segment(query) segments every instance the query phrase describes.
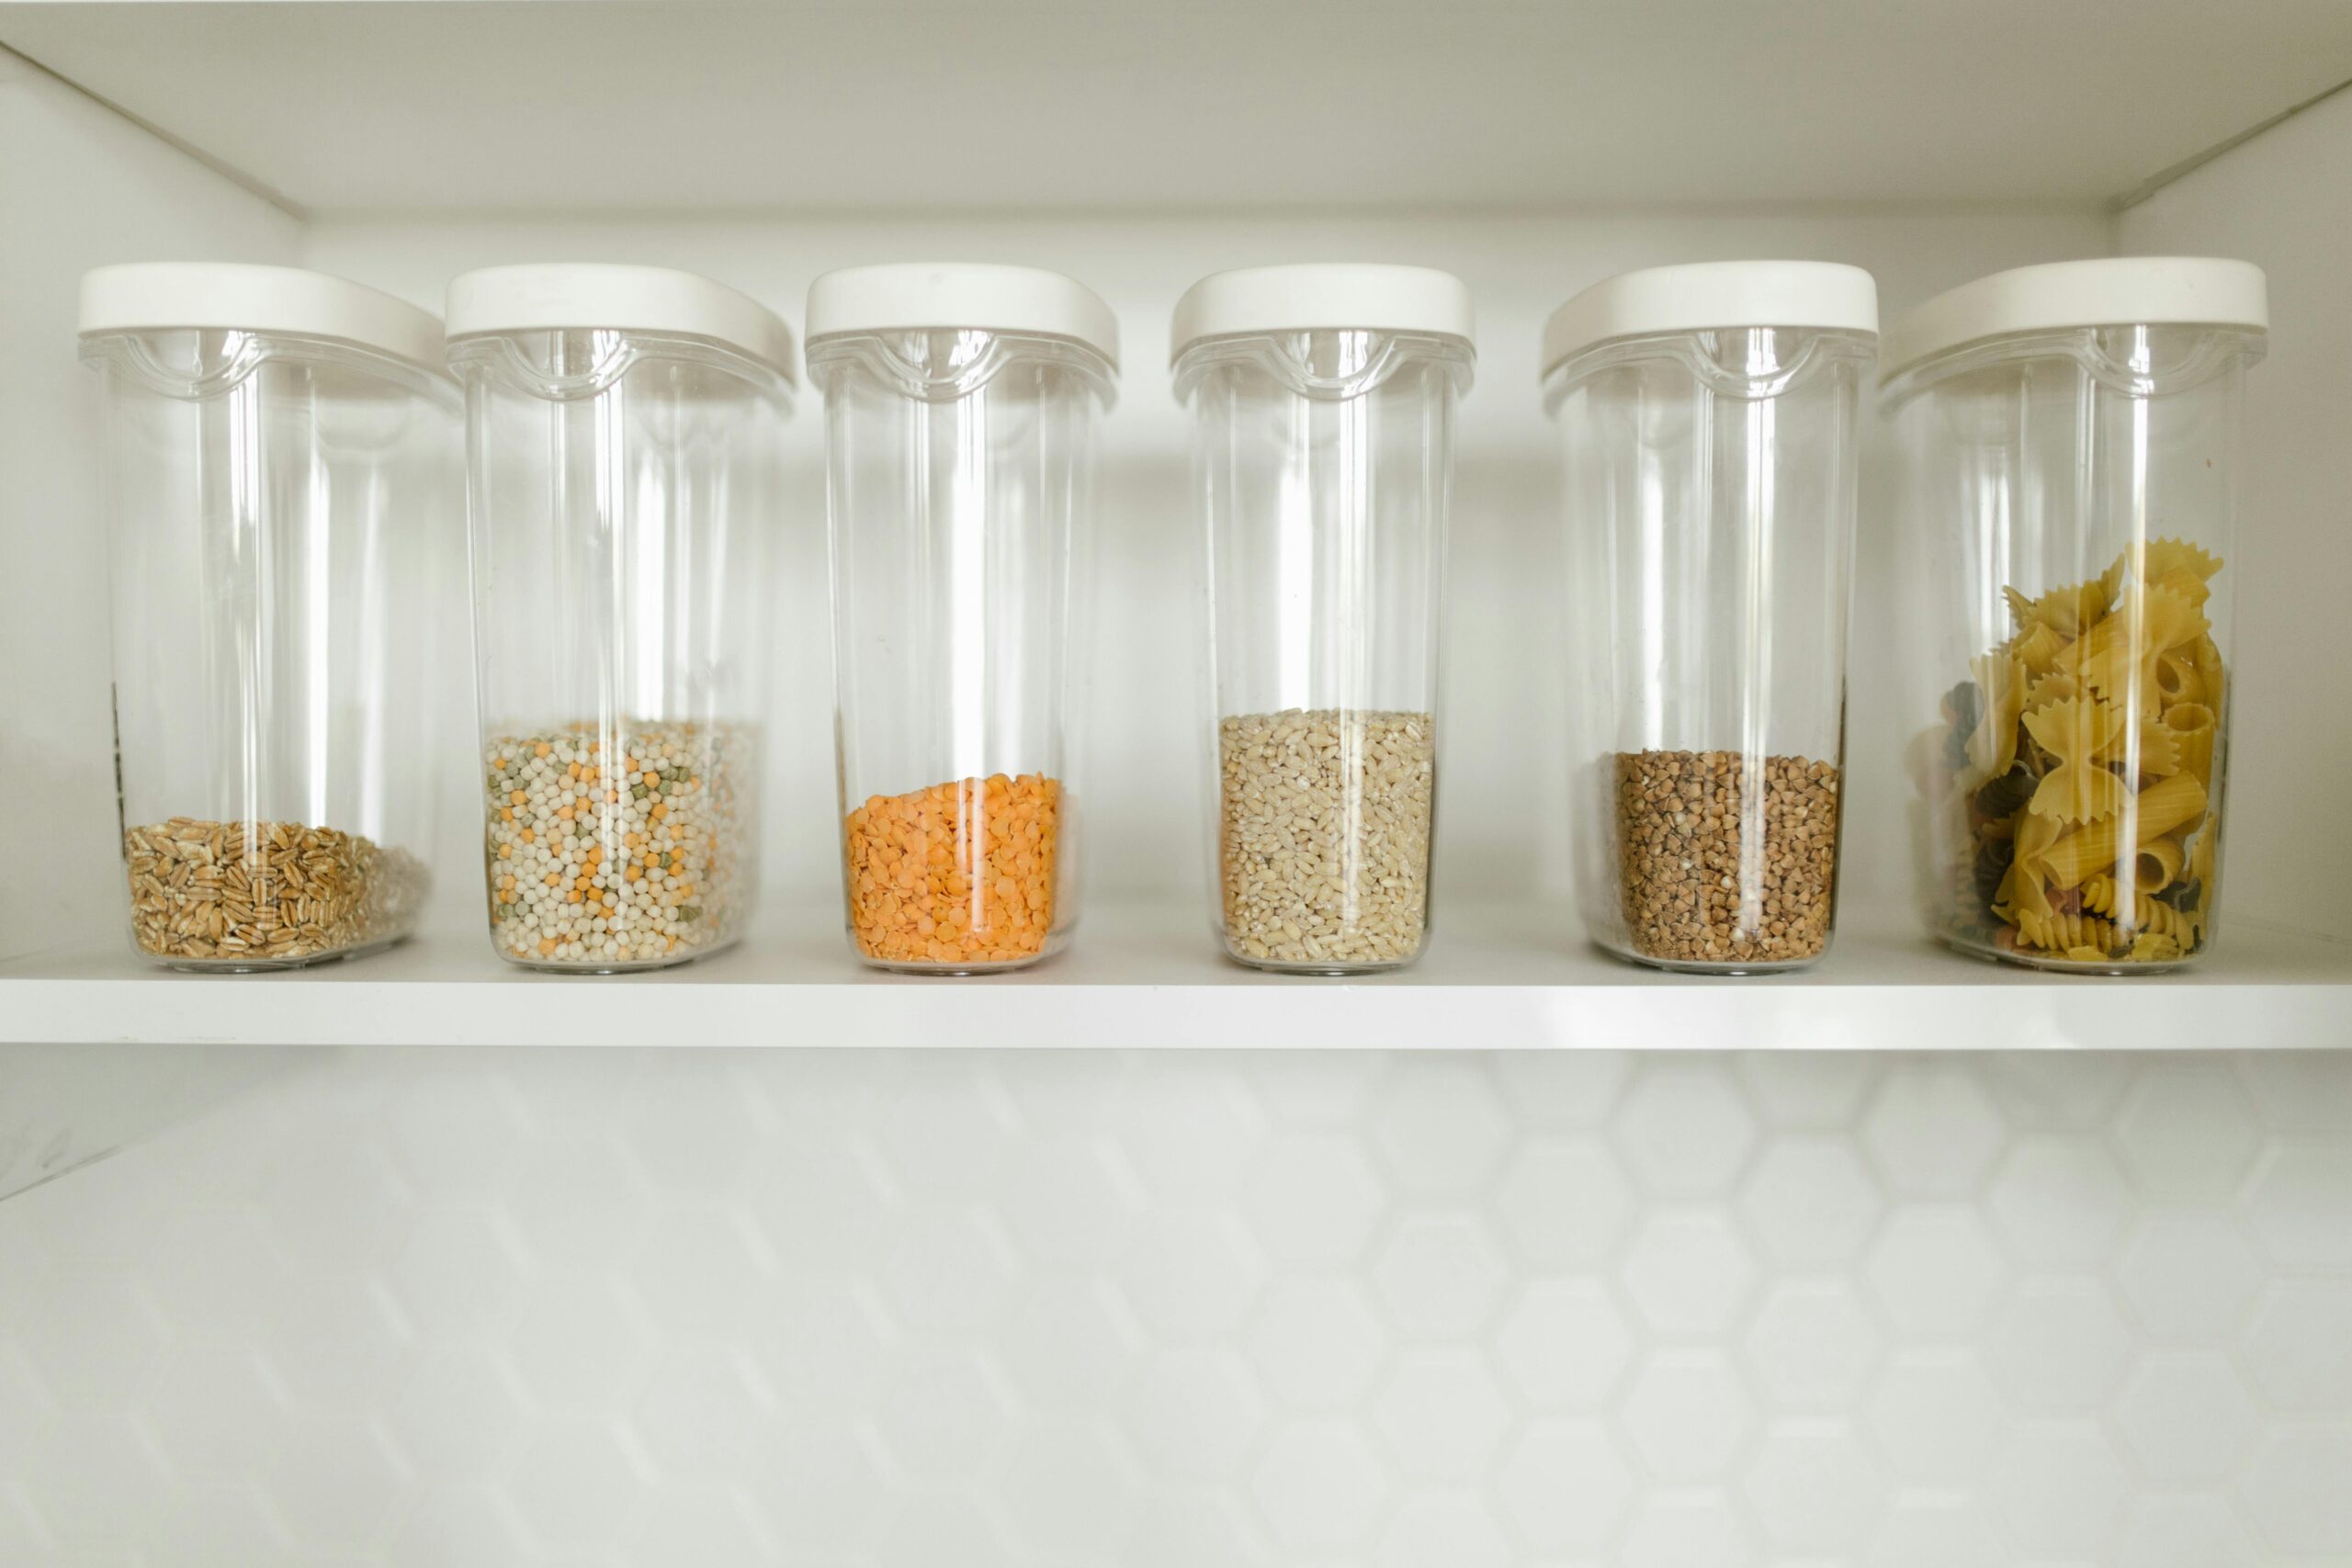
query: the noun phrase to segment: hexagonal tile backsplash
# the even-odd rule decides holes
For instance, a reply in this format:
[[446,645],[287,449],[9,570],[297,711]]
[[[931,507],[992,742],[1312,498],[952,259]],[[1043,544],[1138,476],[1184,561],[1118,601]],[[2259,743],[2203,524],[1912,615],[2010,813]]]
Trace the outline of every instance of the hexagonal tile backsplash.
[[816,1565],[1478,1568],[1508,1564],[2191,1565],[2352,1562],[2352,1056],[1771,1056],[721,1053],[369,1053],[302,1058],[220,1108],[0,1204],[0,1564]]

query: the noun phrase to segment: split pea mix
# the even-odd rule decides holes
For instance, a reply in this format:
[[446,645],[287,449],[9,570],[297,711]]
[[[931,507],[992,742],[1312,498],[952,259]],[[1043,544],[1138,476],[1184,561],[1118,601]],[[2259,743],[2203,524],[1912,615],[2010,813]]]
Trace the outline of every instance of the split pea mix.
[[756,765],[750,734],[729,728],[662,723],[625,726],[607,746],[594,725],[503,736],[485,749],[489,896],[493,938],[502,954],[526,964],[598,969],[673,962],[718,950],[740,934],[740,900],[754,865],[753,848],[737,817],[735,771]]

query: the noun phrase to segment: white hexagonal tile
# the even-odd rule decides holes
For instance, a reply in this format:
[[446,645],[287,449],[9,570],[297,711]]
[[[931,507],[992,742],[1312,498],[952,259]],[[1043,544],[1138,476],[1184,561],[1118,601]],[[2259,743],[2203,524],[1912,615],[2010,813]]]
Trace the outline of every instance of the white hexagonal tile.
[[1756,1414],[1732,1359],[1712,1349],[1658,1352],[1643,1366],[1627,1390],[1618,1412],[1618,1426],[1652,1475],[1677,1483],[1721,1483],[1725,1480],[1753,1430]]
[[528,1536],[544,1551],[597,1548],[624,1535],[649,1494],[607,1420],[583,1418],[540,1423],[526,1438],[501,1490]]
[[1517,1050],[1498,1052],[1493,1059],[1501,1094],[1515,1122],[1532,1132],[1605,1127],[1619,1102],[1639,1057],[1624,1050]]
[[2116,1568],[2254,1568],[2263,1558],[2238,1513],[2225,1495],[2195,1494],[2168,1490],[2149,1490],[2139,1496],[2121,1531],[2115,1559]]
[[1165,1338],[1193,1339],[1230,1332],[1246,1320],[1265,1287],[1270,1270],[1245,1223],[1237,1214],[1153,1212],[1132,1226],[1116,1271],[1131,1308],[1148,1327]]
[[249,1478],[273,1460],[283,1443],[289,1414],[265,1372],[256,1348],[237,1340],[208,1337],[177,1341],[166,1353],[157,1379],[139,1403],[138,1423],[175,1475],[184,1479]]
[[1983,1494],[2015,1556],[2098,1560],[2105,1555],[2132,1488],[2129,1472],[2097,1423],[2086,1420],[2023,1422],[2011,1430],[1984,1476]]
[[726,1080],[706,1062],[683,1053],[662,1053],[635,1088],[633,1114],[624,1134],[628,1149],[650,1187],[661,1192],[707,1195],[730,1191],[738,1185],[762,1136],[745,1099],[726,1091]]
[[1440,1562],[1450,1568],[1509,1568],[1513,1560],[1512,1548],[1489,1508],[1476,1496],[1421,1494],[1407,1497],[1390,1518],[1372,1558],[1374,1568],[1426,1568]]
[[1369,1139],[1400,1191],[1417,1198],[1463,1198],[1476,1195],[1495,1177],[1509,1151],[1513,1129],[1484,1059],[1474,1054],[1409,1055],[1394,1064],[1374,1104],[1368,1125]]
[[2168,1201],[2225,1201],[2233,1196],[2259,1150],[2263,1135],[2225,1058],[2156,1058],[2145,1061],[2114,1125],[2114,1138],[2141,1191]]
[[1597,1552],[1617,1529],[1636,1492],[1634,1476],[1606,1426],[1594,1420],[1546,1417],[1528,1424],[1496,1480],[1497,1495],[1521,1537],[1539,1554],[1587,1555]]
[[1986,1197],[1987,1213],[2013,1258],[2028,1267],[2050,1269],[2094,1269],[2103,1265],[2118,1245],[2134,1206],[2131,1190],[2104,1145],[2086,1138],[2032,1140],[2019,1143],[1996,1174]]
[[[193,1208],[170,1216],[156,1251],[137,1265],[153,1309],[175,1335],[243,1335],[278,1301],[294,1271],[276,1242],[269,1236],[259,1214],[246,1208]],[[7,1273],[13,1277],[28,1249],[0,1236],[0,1251],[12,1260]],[[7,1322],[6,1304],[13,1279],[0,1282],[0,1323]],[[45,1281],[28,1266],[27,1284],[37,1288]]]
[[1463,1337],[1476,1333],[1493,1316],[1512,1273],[1498,1243],[1484,1224],[1466,1215],[1417,1213],[1398,1223],[1371,1273],[1389,1325],[1408,1337]]
[[2114,1402],[2114,1422],[2143,1476],[2160,1483],[2222,1481],[2227,1476],[2258,1422],[2258,1414],[2229,1359],[2215,1351],[2154,1351],[2143,1356]]
[[897,1324],[917,1332],[967,1333],[991,1320],[1013,1294],[1020,1267],[1009,1242],[985,1212],[923,1205],[906,1212],[892,1228],[893,1245],[882,1263],[877,1282]]
[[1488,1472],[1512,1422],[1510,1398],[1495,1380],[1485,1350],[1427,1348],[1406,1351],[1374,1400],[1370,1414],[1406,1486],[1470,1483]]
[[1606,1145],[1597,1139],[1544,1137],[1523,1144],[1502,1176],[1493,1204],[1520,1258],[1538,1268],[1593,1265],[1608,1256],[1625,1232],[1636,1204],[1635,1196]]
[[1601,1409],[1631,1367],[1636,1344],[1633,1333],[1606,1291],[1585,1280],[1540,1280],[1521,1292],[1493,1339],[1494,1354],[1516,1395],[1535,1409],[1592,1411]]
[[637,1568],[739,1568],[742,1564],[773,1560],[775,1552],[758,1528],[752,1509],[730,1489],[722,1486],[673,1485],[653,1493],[632,1529],[622,1561]]
[[1012,1568],[1031,1559],[1006,1540],[1004,1527],[986,1498],[977,1493],[898,1489],[861,1545],[865,1551],[845,1561],[890,1564],[972,1563],[978,1568]]
[[1330,1134],[1281,1135],[1266,1145],[1245,1178],[1239,1200],[1270,1261],[1278,1269],[1343,1268],[1358,1262],[1388,1209],[1378,1174],[1354,1137]]
[[2324,1051],[2259,1051],[2233,1053],[2231,1059],[2266,1128],[2278,1133],[2310,1133],[2341,1136],[2345,1129],[2346,1108],[2352,1105],[2352,1053]]
[[1001,1180],[999,1210],[1020,1251],[1040,1266],[1074,1267],[1096,1264],[1116,1254],[1123,1230],[1137,1210],[1136,1199],[1117,1162],[1107,1154],[1101,1140],[1078,1134],[1025,1142],[1012,1155]]
[[1900,1335],[1917,1337],[1955,1337],[1972,1333],[1984,1322],[2007,1276],[2007,1265],[1983,1222],[1972,1208],[1917,1206],[1896,1211],[1883,1225],[1865,1263],[1865,1272],[1877,1300]]
[[1336,1411],[1352,1406],[1369,1393],[1389,1348],[1376,1303],[1354,1278],[1285,1276],[1274,1280],[1245,1339],[1263,1386],[1279,1404],[1299,1411]]
[[2002,1545],[1980,1506],[1962,1495],[1904,1495],[1892,1498],[1860,1559],[1869,1568],[1982,1568],[2005,1561]]
[[1099,1135],[1141,1062],[1137,1053],[1104,1050],[1032,1053],[1018,1059],[999,1056],[990,1061],[994,1088],[1013,1106],[1018,1122],[1030,1138],[1088,1137]]
[[390,1407],[388,1426],[408,1464],[420,1472],[440,1478],[464,1479],[494,1473],[521,1427],[524,1407],[503,1365],[485,1346],[443,1341],[430,1345],[408,1370]]
[[1148,1353],[1136,1369],[1121,1401],[1129,1444],[1155,1482],[1169,1479],[1203,1483],[1223,1483],[1238,1472],[1269,1422],[1268,1407],[1247,1359],[1229,1348],[1170,1348]]
[[2248,1193],[2245,1211],[2256,1240],[2274,1261],[2289,1268],[2352,1269],[2352,1226],[2345,1217],[2352,1213],[2352,1141],[2333,1144],[2286,1144],[2274,1146],[2256,1172]]
[[1136,1498],[1136,1476],[1113,1429],[1098,1421],[1034,1420],[1023,1422],[1012,1438],[996,1499],[1012,1543],[1029,1561],[1047,1556],[1099,1564],[1116,1550]]
[[[0,1475],[7,1474],[28,1459],[40,1442],[54,1406],[20,1359],[0,1340]],[[164,1404],[172,1382],[173,1367],[167,1362],[160,1381],[143,1404],[150,1416]],[[191,1397],[184,1406],[191,1413],[199,1413],[205,1406],[201,1397]],[[194,1390],[204,1390],[208,1380],[200,1375],[192,1382]],[[209,1346],[202,1353],[215,1354]]]
[[[1819,1132],[1849,1126],[1879,1081],[1883,1058],[1867,1051],[1758,1051],[1740,1053],[1734,1060],[1738,1076],[1767,1125],[1780,1133]],[[1898,1058],[1891,1070],[1904,1070],[1907,1063]]]
[[1729,1329],[1744,1313],[1758,1279],[1757,1267],[1735,1223],[1718,1211],[1658,1213],[1637,1229],[1618,1274],[1637,1314],[1655,1334],[1672,1337],[1720,1336]]
[[427,1335],[458,1335],[489,1331],[509,1320],[522,1294],[522,1267],[514,1250],[484,1209],[443,1205],[420,1211],[390,1268],[390,1284],[403,1312]]
[[1987,1341],[1989,1366],[2014,1408],[2039,1413],[2091,1413],[2107,1403],[2132,1348],[2131,1331],[2102,1284],[2091,1280],[2043,1279],[2018,1283]]
[[1615,1550],[1615,1568],[1742,1568],[1750,1562],[1748,1531],[1728,1497],[1719,1491],[1651,1491],[1645,1494],[1630,1514]]
[[1025,1409],[1078,1414],[1100,1409],[1106,1390],[1116,1386],[1144,1344],[1142,1330],[1116,1288],[1095,1277],[1046,1277],[1031,1280],[991,1337],[996,1359],[1018,1404]]
[[773,1401],[748,1357],[738,1351],[695,1348],[671,1349],[656,1366],[628,1423],[643,1453],[658,1470],[677,1480],[699,1481],[737,1475],[752,1462],[763,1428],[774,1414]]
[[[1122,1568],[1196,1568],[1202,1564],[1217,1564],[1228,1568],[1276,1568],[1282,1559],[1268,1546],[1246,1493],[1237,1487],[1151,1491],[1138,1499],[1116,1560]],[[947,1561],[948,1556],[890,1561]],[[1329,1053],[1300,1053],[1320,1057]]]
[[1726,1066],[1721,1060],[1656,1057],[1648,1059],[1612,1122],[1617,1146],[1633,1179],[1645,1192],[1660,1197],[1705,1197],[1731,1190],[1758,1137],[1754,1118]]
[[[183,1486],[158,1505],[143,1522],[148,1538],[157,1544],[150,1561],[169,1562],[175,1568],[235,1568],[288,1561],[286,1540],[270,1510],[252,1486],[237,1483]],[[28,1554],[23,1558],[6,1557],[0,1561],[33,1561]]]
[[872,1145],[885,1163],[892,1190],[915,1202],[956,1195],[989,1187],[1018,1145],[1015,1111],[997,1088],[991,1065],[979,1059],[947,1055],[926,1059],[921,1073],[910,1073],[893,1085]]
[[1862,1123],[1862,1141],[1894,1190],[1913,1199],[1956,1200],[1978,1190],[2005,1145],[2008,1125],[1970,1059],[1954,1057],[1904,1064],[1885,1076]]
[[258,1337],[266,1363],[293,1402],[320,1410],[342,1408],[356,1414],[372,1408],[392,1392],[413,1348],[413,1337],[387,1291],[370,1275],[341,1272],[297,1275],[261,1323]]
[[438,1487],[420,1492],[396,1529],[388,1560],[398,1564],[433,1564],[436,1568],[508,1568],[529,1558],[528,1549],[499,1488],[486,1484]]
[[734,1337],[755,1326],[759,1303],[776,1269],[754,1222],[738,1208],[695,1207],[657,1210],[651,1232],[617,1274],[639,1309],[658,1333],[673,1341],[701,1342]]
[[2126,1246],[2116,1270],[2118,1281],[2131,1312],[2147,1332],[2161,1338],[2209,1343],[2230,1334],[2244,1320],[2264,1277],[2264,1265],[2231,1215],[2224,1211],[2179,1211],[2152,1213]]
[[819,1280],[805,1282],[779,1281],[761,1295],[756,1314],[761,1335],[745,1342],[777,1403],[786,1409],[811,1411],[852,1407],[871,1397],[886,1377],[895,1348],[895,1333],[881,1304],[865,1290],[843,1281]]
[[1870,1537],[1884,1500],[1885,1485],[1863,1442],[1844,1423],[1829,1420],[1792,1420],[1774,1423],[1765,1429],[1747,1466],[1743,1484],[1745,1497],[1768,1537],[1785,1551],[1827,1555],[1855,1550]]
[[164,1350],[164,1330],[135,1280],[118,1275],[68,1273],[53,1278],[30,1313],[19,1343],[22,1355],[58,1404],[64,1407],[95,1410],[124,1408],[153,1376]]
[[1982,1060],[1989,1084],[2013,1127],[2034,1132],[2096,1131],[2105,1126],[2128,1086],[2136,1057],[2129,1053],[2022,1050],[1989,1053]]
[[59,1413],[49,1426],[40,1450],[12,1477],[38,1523],[65,1547],[96,1562],[107,1561],[98,1552],[128,1546],[139,1531],[145,1511],[168,1495],[169,1483],[153,1450],[127,1416],[67,1410]]
[[1821,1268],[1847,1264],[1860,1255],[1885,1206],[1875,1179],[1844,1138],[1786,1137],[1767,1144],[1743,1182],[1738,1198],[1739,1212],[1770,1259],[1789,1268]]
[[797,1414],[787,1402],[781,1416],[763,1429],[759,1456],[746,1472],[743,1491],[757,1509],[769,1537],[780,1543],[780,1561],[855,1561],[883,1520],[891,1516],[906,1489],[885,1482],[846,1412],[822,1409]]
[[286,1439],[261,1477],[263,1492],[275,1516],[311,1561],[364,1551],[379,1545],[396,1521],[395,1503],[402,1496],[404,1475],[379,1438],[368,1424],[344,1417],[315,1420],[299,1417],[288,1424]]
[[542,1407],[578,1410],[611,1409],[633,1400],[642,1391],[654,1361],[651,1339],[614,1285],[603,1279],[545,1280],[527,1296],[506,1344],[506,1353],[529,1397]]
[[262,1183],[254,1199],[270,1233],[289,1258],[300,1259],[308,1269],[362,1263],[398,1240],[413,1208],[413,1194],[387,1159],[370,1145],[331,1138],[295,1137],[273,1148]]
[[1777,1285],[1765,1294],[1745,1339],[1746,1363],[1770,1398],[1781,1406],[1796,1409],[1848,1408],[1868,1382],[1882,1351],[1883,1335],[1857,1286],[1843,1280],[1826,1280]]
[[2352,1473],[2352,1424],[2336,1419],[2272,1424],[2257,1440],[2239,1478],[2239,1494],[2265,1540],[2278,1551],[2303,1553],[2338,1562],[2352,1559],[2352,1486],[2345,1483]]
[[1876,1379],[1865,1405],[1871,1429],[1899,1479],[1913,1485],[1961,1487],[1974,1482],[2006,1424],[2006,1411],[1999,1393],[1973,1348],[1904,1351],[1894,1358]]
[[1187,1053],[1147,1055],[1125,1085],[1108,1123],[1120,1153],[1140,1177],[1148,1193],[1162,1203],[1202,1204],[1227,1202],[1269,1133],[1268,1122],[1231,1058],[1195,1058]]
[[1288,1553],[1355,1553],[1368,1548],[1379,1526],[1389,1483],[1387,1473],[1364,1433],[1351,1421],[1317,1417],[1287,1424],[1272,1437],[1260,1459],[1251,1489],[1274,1540]]
[[2245,1361],[2268,1401],[2283,1410],[2352,1413],[2352,1280],[2290,1279],[2276,1281],[2256,1311],[2245,1337]]
[[[139,1272],[176,1226],[174,1198],[208,1190],[197,1185],[177,1193],[149,1176],[143,1162],[107,1158],[85,1164],[70,1171],[70,1189],[53,1181],[28,1190],[8,1201],[22,1211],[26,1227],[40,1240],[33,1255],[56,1272],[118,1276]],[[308,1142],[270,1140],[256,1143],[261,1167],[288,1157],[288,1149],[311,1146]],[[241,1168],[239,1181],[227,1189],[239,1201],[250,1203],[258,1177]]]
[[982,1483],[993,1474],[1007,1445],[1023,1423],[978,1356],[960,1345],[950,1343],[910,1348],[895,1357],[889,1376],[865,1414],[892,1472],[920,1484]]
[[801,1270],[875,1270],[887,1259],[903,1210],[885,1193],[881,1158],[843,1137],[771,1142],[754,1154],[739,1198],[765,1237],[770,1254]]
[[638,1171],[620,1145],[602,1137],[533,1141],[505,1175],[502,1209],[531,1263],[550,1270],[582,1271],[607,1268],[630,1254],[642,1241],[647,1224],[647,1201]]

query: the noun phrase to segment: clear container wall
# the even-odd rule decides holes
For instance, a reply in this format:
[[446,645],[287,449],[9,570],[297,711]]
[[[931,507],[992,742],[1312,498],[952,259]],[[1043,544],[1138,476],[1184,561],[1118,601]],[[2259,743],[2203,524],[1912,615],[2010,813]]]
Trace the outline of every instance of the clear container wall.
[[780,502],[780,438],[789,389],[774,371],[711,343],[637,333],[573,331],[486,334],[452,344],[451,361],[467,384],[469,486],[488,916],[496,951],[520,965],[605,973],[662,965],[710,954],[738,941],[756,902],[762,720],[767,695],[771,561]]
[[1867,334],[1747,327],[1605,344],[1559,367],[1546,383],[1566,448],[1571,630],[1578,654],[1571,687],[1572,781],[1580,902],[1591,939],[1621,956],[1700,973],[1798,967],[1820,957],[1832,937],[1838,863],[1849,583],[1856,502],[1858,394],[1875,346]]
[[1911,749],[1918,891],[1928,930],[1962,950],[2049,968],[2121,973],[2170,968],[2205,950],[2215,931],[2230,691],[2233,542],[2243,372],[2262,351],[2261,334],[2235,329],[2168,326],[2089,329],[2000,339],[1933,360],[1889,388],[1904,457],[1904,519],[1928,568],[1906,677],[1920,727]]
[[1022,966],[1061,949],[1079,919],[1080,853],[1071,738],[1089,532],[1096,411],[1112,396],[1112,366],[1091,349],[1061,340],[975,330],[833,335],[810,343],[809,367],[825,392],[837,681],[837,730],[847,932],[859,957],[882,968],[967,974]]
[[1394,968],[1418,957],[1429,934],[1437,773],[1437,700],[1454,407],[1471,375],[1471,349],[1462,342],[1350,329],[1214,339],[1189,348],[1177,366],[1177,388],[1194,413],[1194,487],[1206,530],[1212,734],[1208,736],[1212,924],[1227,953],[1244,964],[1284,972],[1341,974]]
[[143,955],[177,967],[236,969],[284,967],[376,950],[410,932],[426,895],[434,815],[428,682],[418,651],[437,572],[448,563],[459,504],[456,389],[404,364],[335,344],[238,332],[180,330],[92,336],[83,352],[103,376],[103,502],[111,543],[116,761],[133,942]]

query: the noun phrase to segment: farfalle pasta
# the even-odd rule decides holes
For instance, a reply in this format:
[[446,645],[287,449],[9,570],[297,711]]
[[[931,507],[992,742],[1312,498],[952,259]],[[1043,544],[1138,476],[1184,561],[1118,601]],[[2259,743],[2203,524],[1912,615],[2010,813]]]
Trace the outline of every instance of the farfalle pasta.
[[2040,963],[2108,969],[2172,963],[2193,954],[2207,942],[2215,862],[2211,795],[2227,676],[2205,611],[2222,560],[2187,541],[2159,538],[2126,554],[2097,579],[2030,592],[2015,584],[2004,589],[2013,635],[1970,661],[1970,678],[1946,694],[1942,745],[1950,790],[1943,817],[1951,853],[1951,931],[1955,939]]

